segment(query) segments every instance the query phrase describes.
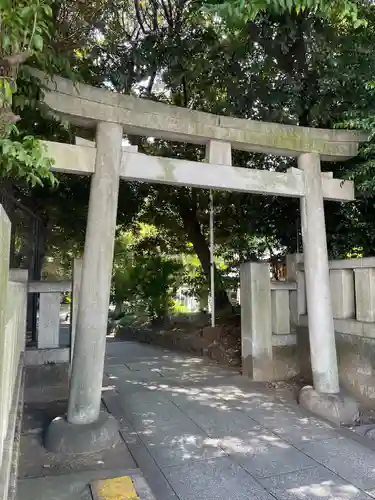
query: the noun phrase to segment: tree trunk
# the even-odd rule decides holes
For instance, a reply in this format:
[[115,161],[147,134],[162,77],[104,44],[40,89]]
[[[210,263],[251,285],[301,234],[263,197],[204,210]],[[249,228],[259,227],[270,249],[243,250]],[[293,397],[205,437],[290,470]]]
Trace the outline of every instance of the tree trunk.
[[[201,230],[195,209],[180,206],[180,214],[182,218],[185,231],[200,261],[203,270],[209,282],[210,279],[211,268],[210,259],[210,251],[209,246]],[[215,305],[218,310],[231,307],[231,304],[223,284],[222,279],[215,265]]]

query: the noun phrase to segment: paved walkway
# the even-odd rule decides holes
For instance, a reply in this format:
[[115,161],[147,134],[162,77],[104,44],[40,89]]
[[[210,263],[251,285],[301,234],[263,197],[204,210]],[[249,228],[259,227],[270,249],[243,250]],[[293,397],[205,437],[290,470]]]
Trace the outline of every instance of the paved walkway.
[[353,440],[339,434],[327,424],[306,414],[296,406],[283,403],[236,373],[210,364],[201,359],[131,342],[108,344],[103,398],[108,408],[120,421],[122,435],[158,500],[275,500],[303,499],[356,500],[375,498],[375,452]]

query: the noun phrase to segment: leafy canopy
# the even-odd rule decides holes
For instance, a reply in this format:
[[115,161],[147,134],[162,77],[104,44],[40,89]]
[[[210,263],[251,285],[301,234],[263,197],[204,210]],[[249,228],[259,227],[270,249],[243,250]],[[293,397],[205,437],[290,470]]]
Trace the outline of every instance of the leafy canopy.
[[291,15],[304,13],[330,20],[341,21],[350,21],[356,28],[367,21],[360,15],[358,7],[358,2],[354,0],[246,0],[206,0],[210,10],[215,12],[230,24],[244,24],[249,21],[253,21],[257,16],[265,14],[272,16],[279,16],[285,14]]

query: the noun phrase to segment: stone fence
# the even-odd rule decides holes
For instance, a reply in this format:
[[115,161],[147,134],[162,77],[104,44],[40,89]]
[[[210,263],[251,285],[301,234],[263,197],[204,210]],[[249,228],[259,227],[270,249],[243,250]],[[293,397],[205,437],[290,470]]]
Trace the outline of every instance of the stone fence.
[[[81,263],[81,259],[75,259],[73,266],[73,280],[67,281],[30,281],[28,284],[28,294],[39,294],[39,317],[37,335],[37,346],[33,348],[28,348],[26,352],[26,365],[33,365],[44,364],[50,362],[69,362],[72,358],[74,342],[79,288],[80,284]],[[70,322],[63,322],[61,315],[61,304],[62,294],[68,292],[72,292],[72,299],[69,312],[66,313],[70,318]]]
[[9,219],[0,204],[0,396],[0,500],[13,499],[15,495],[17,472],[18,440],[17,435],[20,431],[20,425],[22,410],[23,376],[26,327],[27,287],[27,272],[21,270],[9,271],[10,227]]
[[[276,380],[287,379],[295,375],[300,375],[309,380],[311,375],[310,352],[308,334],[308,312],[307,308],[303,259],[303,254],[287,255],[287,281],[274,282],[269,280],[269,265],[265,263],[244,263],[241,268],[242,355],[244,373],[257,380]],[[338,359],[338,365],[341,385],[358,397],[375,407],[375,257],[359,259],[335,260],[329,262],[332,303]]]
[[[341,385],[351,392],[365,403],[375,407],[375,257],[358,259],[334,260],[329,262],[331,291],[339,374]],[[310,357],[308,343],[308,313],[307,309],[299,315],[298,334],[298,349],[300,360],[300,371],[303,376],[308,377],[310,373]],[[304,284],[303,257],[299,256],[297,266],[297,274],[300,284]],[[304,288],[301,288],[300,295],[304,294]],[[306,303],[302,298],[300,304]]]

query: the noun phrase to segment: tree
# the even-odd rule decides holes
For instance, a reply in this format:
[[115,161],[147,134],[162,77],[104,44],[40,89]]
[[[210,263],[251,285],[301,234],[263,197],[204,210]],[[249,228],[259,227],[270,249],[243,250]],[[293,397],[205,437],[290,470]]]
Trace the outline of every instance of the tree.
[[[110,86],[117,92],[128,93],[198,110],[251,119],[329,128],[359,116],[368,119],[374,96],[372,82],[375,69],[375,59],[370,56],[375,39],[375,16],[370,2],[345,2],[259,1],[237,6],[247,11],[238,16],[235,11],[237,2],[211,3],[211,11],[205,2],[173,1],[135,2],[117,0],[106,2],[53,4],[53,21],[58,34],[40,54],[35,63],[42,67],[63,38],[59,33],[69,33],[64,49],[69,65],[82,80],[90,84]],[[295,251],[300,240],[298,203],[294,200],[252,196],[238,193],[215,193],[215,216],[216,250],[219,256],[223,256],[227,267],[232,270],[243,260],[260,258],[268,253],[277,257],[278,250]],[[156,225],[163,234],[163,250],[168,256],[185,251],[190,242],[199,260],[207,284],[210,271],[208,241],[208,193],[200,190],[124,184],[125,206],[119,210],[119,223],[125,226],[135,218]],[[59,176],[60,184],[48,189],[17,187],[17,195],[35,209],[36,204],[48,230],[47,240],[53,249],[67,240],[73,247],[82,241],[87,204],[88,186],[85,180]],[[57,123],[50,127],[51,119],[37,103],[37,89],[20,72],[18,88],[23,90],[14,96],[14,105],[22,119],[18,125],[22,134],[71,142],[77,130]],[[359,229],[363,223],[371,224],[369,195],[354,207],[327,204],[327,223],[331,253],[340,254],[364,241]],[[140,152],[202,161],[205,153],[201,147],[130,136],[129,141],[138,145]],[[293,159],[234,152],[233,163],[241,166],[282,171],[295,164]],[[367,154],[365,160],[322,167],[335,170],[335,175],[344,176],[346,167],[369,182],[372,170],[366,164],[372,156]],[[225,303],[226,273],[221,271],[218,275],[219,296]],[[235,15],[212,15],[212,9],[230,6]],[[67,75],[67,70],[59,61],[58,72]],[[350,232],[350,240],[343,237],[344,231]],[[356,22],[366,17],[367,24]],[[69,199],[75,200],[66,210]],[[373,244],[368,239],[367,250]],[[22,104],[23,95],[28,101]]]
[[361,16],[359,7],[362,2],[354,0],[322,0],[318,1],[312,0],[260,0],[249,2],[243,2],[240,0],[208,0],[208,5],[216,12],[223,17],[223,19],[231,24],[240,25],[254,20],[257,16],[262,15],[281,16],[285,14],[290,15],[311,15],[320,18],[338,22],[351,22],[356,27],[366,23],[365,18]]
[[115,250],[113,285],[113,292],[112,296],[119,313],[124,302],[134,310],[142,308],[151,320],[159,320],[164,318],[170,310],[172,305],[172,299],[179,285],[181,278],[182,266],[181,259],[177,256],[169,255],[163,251],[163,241],[155,227],[140,224],[131,231],[120,233],[116,241]]
[[[374,73],[374,59],[367,57],[373,45],[374,10],[369,2],[286,2],[250,2],[243,7],[258,5],[257,12],[248,13],[235,23],[230,23],[223,14],[221,19],[201,12],[206,4],[183,2],[140,2],[130,3],[117,0],[115,14],[108,10],[105,17],[108,21],[103,30],[103,42],[99,49],[101,63],[98,68],[105,73],[117,92],[129,92],[193,109],[247,118],[309,126],[330,128],[343,119],[348,109],[369,109],[374,94],[366,84]],[[233,267],[243,259],[264,254],[264,250],[285,249],[295,251],[300,240],[298,205],[295,200],[267,198],[228,193],[215,193],[217,250],[223,249]],[[168,235],[169,243],[177,248],[191,240],[207,277],[209,273],[209,258],[207,234],[208,194],[197,190],[152,186],[147,194],[149,200],[140,218],[164,228]],[[136,141],[141,151],[159,155],[198,160],[204,158],[202,149],[192,146],[130,137],[130,141]],[[295,160],[235,153],[234,165],[282,170],[294,165]],[[337,220],[331,207],[326,217]],[[342,174],[342,167],[336,166],[335,171]],[[367,20],[367,27],[361,22],[364,16]],[[123,22],[124,12],[128,23]]]

